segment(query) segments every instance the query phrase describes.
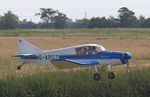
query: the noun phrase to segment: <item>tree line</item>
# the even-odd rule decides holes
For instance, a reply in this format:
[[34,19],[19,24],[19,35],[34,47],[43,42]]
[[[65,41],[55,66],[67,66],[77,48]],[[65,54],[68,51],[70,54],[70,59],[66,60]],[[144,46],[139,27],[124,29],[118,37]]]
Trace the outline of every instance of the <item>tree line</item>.
[[57,10],[54,10],[50,8],[40,8],[39,12],[35,13],[35,16],[40,16],[40,18],[42,21],[43,22],[35,23],[31,21],[28,21],[25,19],[21,21],[19,20],[18,16],[14,14],[10,11],[6,12],[3,16],[0,16],[0,29],[9,29],[22,28],[26,29],[39,28],[53,28],[57,29],[66,28],[118,28],[116,27],[123,28],[149,28],[150,26],[150,17],[148,18],[143,17],[145,16],[136,17],[134,12],[130,10],[126,7],[123,7],[118,10],[118,14],[117,18],[110,16],[109,18],[103,17],[93,17],[89,19],[85,18],[81,19],[78,19],[74,21],[71,20],[73,19],[68,18],[65,14]]

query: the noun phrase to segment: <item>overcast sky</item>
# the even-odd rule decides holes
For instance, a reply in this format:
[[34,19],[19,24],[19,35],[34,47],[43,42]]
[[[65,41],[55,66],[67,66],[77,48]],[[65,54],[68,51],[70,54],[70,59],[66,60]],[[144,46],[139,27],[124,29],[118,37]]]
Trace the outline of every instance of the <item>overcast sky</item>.
[[2,14],[8,11],[6,10],[10,10],[17,15],[18,15],[21,20],[25,18],[26,19],[31,20],[35,22],[39,22],[40,20],[40,18],[39,17],[35,17],[35,13],[38,12],[39,12],[39,8],[50,8],[61,11],[61,12],[65,13],[68,17],[74,19],[72,20],[84,18],[83,17],[85,16],[85,11],[87,14],[87,18],[95,17],[99,16],[100,17],[104,16],[108,17],[110,16],[117,17],[118,13],[116,12],[122,7],[128,7],[128,8],[136,13],[136,16],[138,16],[142,15],[148,17],[150,16],[150,0],[0,0],[0,15],[4,15]]

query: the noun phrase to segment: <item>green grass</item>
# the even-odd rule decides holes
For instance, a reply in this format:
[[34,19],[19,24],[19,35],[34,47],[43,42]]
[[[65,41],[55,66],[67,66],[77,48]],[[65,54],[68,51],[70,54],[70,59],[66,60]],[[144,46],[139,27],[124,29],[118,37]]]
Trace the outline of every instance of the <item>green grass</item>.
[[[17,71],[15,65],[19,63],[14,59],[10,58],[5,58],[1,57],[0,60],[0,72],[4,71],[1,75],[0,82],[0,97],[150,97],[150,68],[142,69],[137,69],[136,67],[128,74],[125,72],[121,72],[117,73],[116,78],[117,79],[112,80],[108,79],[107,74],[106,68],[102,68],[98,70],[101,75],[102,80],[98,81],[94,81],[92,75],[92,69],[86,68],[88,69],[83,69],[79,71],[71,71],[63,72],[65,71],[50,72],[49,73],[50,69],[44,68],[39,69],[37,68],[41,66],[33,65],[35,66],[29,65],[25,65],[22,69],[21,71]],[[41,71],[45,69],[45,72]],[[148,60],[150,59],[146,59],[144,60]],[[22,73],[25,72],[27,73]]]
[[107,77],[107,73],[103,71],[100,71],[102,78],[100,81],[94,81],[92,78],[92,71],[88,69],[86,70],[82,70],[79,72],[61,72],[41,73],[30,76],[28,76],[21,78],[16,76],[12,76],[6,79],[0,80],[0,97],[150,97],[150,93],[149,95],[150,89],[150,70],[148,67],[147,69],[139,70],[132,71],[130,74],[124,73],[118,73],[116,79],[112,80],[108,79]]
[[150,36],[150,29],[136,28],[103,28],[99,29],[23,29],[7,30],[0,30],[0,36],[50,36],[67,35],[85,35],[83,36],[91,35],[95,35],[108,36],[106,35],[113,36],[142,36],[140,35],[145,36]]

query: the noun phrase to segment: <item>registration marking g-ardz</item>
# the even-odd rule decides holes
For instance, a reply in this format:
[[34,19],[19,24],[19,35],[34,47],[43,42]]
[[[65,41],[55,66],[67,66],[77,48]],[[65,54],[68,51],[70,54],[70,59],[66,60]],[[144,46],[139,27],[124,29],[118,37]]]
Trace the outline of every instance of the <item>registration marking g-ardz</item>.
[[57,55],[42,55],[44,56],[40,55],[38,57],[39,60],[59,60],[59,56]]

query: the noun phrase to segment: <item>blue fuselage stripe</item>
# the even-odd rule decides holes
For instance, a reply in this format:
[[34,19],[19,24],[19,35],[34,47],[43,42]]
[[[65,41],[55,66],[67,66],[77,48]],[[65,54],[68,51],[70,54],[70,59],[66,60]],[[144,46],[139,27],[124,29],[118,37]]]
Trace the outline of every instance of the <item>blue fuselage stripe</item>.
[[93,55],[65,55],[59,56],[59,59],[58,60],[62,61],[66,59],[71,59],[76,60],[81,59],[79,60],[93,59],[100,59],[98,60],[105,59],[117,59],[121,60],[122,64],[123,64],[127,63],[125,62],[123,54],[125,52],[120,52],[105,50],[107,51],[103,51],[97,54]]

